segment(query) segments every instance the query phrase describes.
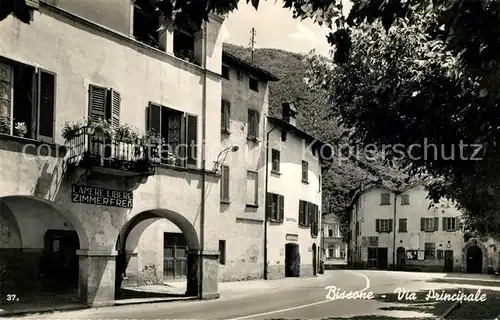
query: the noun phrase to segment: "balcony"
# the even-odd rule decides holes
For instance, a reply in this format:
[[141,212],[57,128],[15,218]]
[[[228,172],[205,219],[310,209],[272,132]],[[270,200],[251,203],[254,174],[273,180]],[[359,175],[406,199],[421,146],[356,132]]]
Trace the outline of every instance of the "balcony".
[[135,176],[140,175],[147,176],[154,175],[156,166],[160,163],[160,158],[158,150],[161,143],[152,135],[148,135],[141,137],[129,130],[126,126],[116,129],[112,129],[111,126],[104,122],[81,125],[83,126],[66,124],[63,130],[63,136],[66,140],[66,144],[68,151],[69,163],[79,167],[91,169],[104,173],[117,176]]

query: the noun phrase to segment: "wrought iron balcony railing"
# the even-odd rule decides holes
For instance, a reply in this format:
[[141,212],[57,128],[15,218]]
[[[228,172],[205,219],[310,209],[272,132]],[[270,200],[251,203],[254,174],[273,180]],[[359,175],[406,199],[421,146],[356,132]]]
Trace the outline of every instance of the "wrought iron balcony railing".
[[68,147],[69,158],[69,162],[84,167],[100,167],[123,171],[152,175],[156,166],[160,163],[159,149],[158,145],[142,138],[126,139],[119,137],[97,133],[92,131],[89,127],[82,127],[69,138],[66,143]]

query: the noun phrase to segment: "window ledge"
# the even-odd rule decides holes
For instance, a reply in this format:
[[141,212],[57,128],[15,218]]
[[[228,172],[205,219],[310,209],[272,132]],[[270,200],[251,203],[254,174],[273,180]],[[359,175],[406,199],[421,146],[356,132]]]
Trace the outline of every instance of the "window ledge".
[[[51,151],[55,159],[56,157],[63,158],[66,154],[67,150],[66,146],[58,144],[51,142],[46,142],[39,140],[6,134],[0,134],[0,140],[6,140],[16,142],[24,146],[18,150],[10,150],[13,151],[17,151],[23,153],[30,153],[36,156],[45,156],[43,157],[51,156]],[[48,146],[50,151],[49,154],[39,154],[42,152],[46,153],[48,148],[38,148],[43,146]],[[30,146],[33,148],[26,148]]]
[[217,173],[216,171],[208,170],[204,170],[192,167],[183,167],[172,165],[160,163],[158,166],[160,168],[182,172],[188,172],[202,175],[203,174],[216,177],[221,177],[221,174]]
[[381,203],[380,205],[382,206],[387,205],[392,205],[389,203]]
[[275,224],[283,224],[283,221],[278,220],[274,219],[269,219],[269,222]]
[[246,207],[249,208],[258,208],[259,206],[260,205],[252,204],[246,204]]
[[309,181],[307,180],[302,179],[302,183],[307,184],[309,184]]
[[271,174],[275,175],[280,176],[283,174],[281,173],[280,172],[275,170],[271,170]]
[[227,205],[231,204],[230,200],[228,199],[222,199],[221,198],[220,203],[225,204],[229,204]]
[[400,205],[411,205],[408,203],[403,203]]

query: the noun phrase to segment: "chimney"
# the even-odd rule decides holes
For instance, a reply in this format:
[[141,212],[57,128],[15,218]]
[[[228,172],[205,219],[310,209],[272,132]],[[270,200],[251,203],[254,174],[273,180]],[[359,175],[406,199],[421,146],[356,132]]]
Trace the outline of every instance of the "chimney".
[[294,126],[296,126],[296,117],[297,111],[294,102],[286,102],[282,104],[282,119],[286,122]]

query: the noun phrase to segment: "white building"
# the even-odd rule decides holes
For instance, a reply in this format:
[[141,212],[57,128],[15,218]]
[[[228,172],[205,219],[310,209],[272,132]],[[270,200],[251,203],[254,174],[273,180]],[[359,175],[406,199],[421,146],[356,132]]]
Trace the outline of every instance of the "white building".
[[343,241],[343,236],[340,231],[340,223],[339,219],[336,215],[331,213],[323,215],[322,220],[322,249],[324,264],[326,269],[332,268],[337,265],[345,265],[347,262],[347,243]]

